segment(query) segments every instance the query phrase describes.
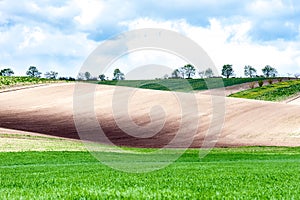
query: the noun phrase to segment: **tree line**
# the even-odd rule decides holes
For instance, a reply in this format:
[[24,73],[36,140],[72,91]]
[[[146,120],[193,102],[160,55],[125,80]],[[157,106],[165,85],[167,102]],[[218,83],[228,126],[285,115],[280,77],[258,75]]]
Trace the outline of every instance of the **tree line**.
[[[86,72],[82,73],[82,72],[78,74],[77,79],[78,80],[96,80],[100,79],[101,81],[108,80],[108,76],[107,78],[104,74],[102,74],[97,77],[93,77],[90,72]],[[55,80],[64,80],[75,81],[76,79],[72,77],[59,77],[58,79],[58,72],[53,71],[49,71],[44,74],[44,77],[48,79]],[[42,72],[41,72],[34,66],[30,66],[26,72],[26,75],[30,77],[41,78]],[[114,70],[113,75],[113,80],[123,80],[126,78],[125,77],[124,73],[119,70],[118,68]],[[6,68],[1,70],[0,71],[0,76],[10,76],[14,75],[14,71],[10,68]]]
[[[214,71],[210,68],[197,72],[196,68],[192,64],[188,64],[184,66],[174,70],[170,77],[166,74],[164,77],[165,79],[170,78],[180,78],[185,79],[183,78],[192,79],[198,72],[199,78],[210,78],[215,77]],[[110,79],[104,75],[106,74],[101,74],[97,77],[92,76],[90,72],[82,72],[77,75],[77,80],[99,80],[103,81]],[[45,78],[55,80],[59,79],[60,80],[64,80],[75,81],[75,78],[71,77],[58,77],[58,72],[53,71],[49,71],[44,74]],[[278,74],[276,68],[269,66],[271,65],[267,65],[261,69],[264,77],[276,77]],[[233,67],[229,64],[223,65],[221,75],[227,78],[234,77],[235,75]],[[257,70],[253,67],[247,64],[244,68],[244,75],[251,78],[256,77],[260,77],[257,74]],[[26,72],[26,76],[40,78],[42,74],[35,66],[30,66]],[[123,72],[117,67],[113,72],[113,76],[112,80],[125,80],[125,76]],[[0,76],[10,76],[14,75],[14,71],[10,68],[6,68],[1,70],[0,71]],[[300,76],[300,72],[293,75],[298,79]],[[293,74],[288,74],[291,75]]]
[[[175,69],[172,73],[170,78],[185,78],[189,79],[194,77],[196,73],[196,70],[194,66],[190,64],[188,64],[178,69]],[[228,64],[224,65],[223,64],[221,75],[227,78],[234,77],[235,75],[232,65]],[[262,70],[262,71],[264,75],[263,76],[268,78],[271,77],[276,77],[278,74],[277,70],[269,65],[266,65]],[[247,64],[244,68],[244,75],[247,77],[253,78],[254,77],[258,77],[257,72],[257,70],[253,67]],[[197,72],[201,79],[202,78],[209,78],[214,77],[214,73],[212,69],[208,68],[205,70]],[[299,74],[295,74],[296,78],[300,76]]]
[[[92,76],[90,72],[80,72],[77,77],[77,80],[98,80],[98,79],[102,81],[108,80],[109,78],[104,75],[106,74],[101,74],[97,77]],[[113,73],[113,77],[112,80],[125,80],[125,74],[118,68],[116,68]]]
[[[273,67],[269,66],[271,65],[266,65],[263,69],[262,67],[262,71],[264,75],[264,77],[270,78],[268,77],[276,77],[278,74],[277,70]],[[244,75],[247,77],[253,78],[254,77],[258,77],[257,72],[257,70],[253,67],[249,65],[246,65],[244,68]],[[224,65],[222,69],[222,75],[227,78],[234,76],[234,71],[232,67],[232,65],[226,64],[228,65]]]
[[[58,72],[53,71],[49,71],[50,72],[46,72],[44,75],[45,78],[53,80],[64,80],[75,81],[75,78],[71,77],[59,77],[58,79]],[[30,77],[39,78],[41,78],[42,72],[41,72],[34,66],[30,66],[26,72],[26,75]],[[1,70],[0,71],[0,76],[10,76],[14,75],[14,71],[10,68],[6,68]]]
[[[167,73],[163,78],[166,79],[170,78],[173,79],[179,78],[186,79],[191,79],[195,76],[197,72],[196,68],[192,65],[188,64],[184,66],[174,70],[170,77]],[[98,79],[102,81],[108,80],[108,76],[107,78],[104,74],[102,74],[97,77],[93,77],[89,72],[84,72],[86,73],[79,73],[78,78],[76,79],[81,80],[99,80]],[[268,65],[266,65],[262,70],[263,73],[265,77],[276,77],[278,73],[276,69]],[[234,77],[235,75],[232,65],[227,64],[223,66],[222,71],[222,75],[227,78]],[[251,66],[247,64],[244,68],[244,75],[247,77],[254,78],[252,77],[257,77],[257,70]],[[198,75],[202,78],[209,78],[216,77],[214,71],[210,68],[208,68],[202,71],[198,71]],[[114,70],[112,80],[124,80],[125,76],[123,72],[121,72],[118,68]]]

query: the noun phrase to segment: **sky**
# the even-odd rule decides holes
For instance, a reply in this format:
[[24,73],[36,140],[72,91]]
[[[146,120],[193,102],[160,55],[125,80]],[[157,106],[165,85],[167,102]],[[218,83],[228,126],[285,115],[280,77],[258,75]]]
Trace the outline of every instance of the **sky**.
[[[203,48],[214,62],[219,72],[224,64],[232,64],[236,76],[243,76],[243,69],[245,65],[250,65],[257,69],[258,74],[262,74],[261,70],[266,64],[276,68],[280,75],[300,73],[300,1],[292,0],[187,0],[163,0],[159,1],[149,0],[134,0],[128,1],[122,0],[0,0],[0,69],[9,67],[14,70],[16,75],[25,75],[26,71],[31,65],[36,66],[43,73],[51,70],[59,72],[59,76],[76,76],[84,62],[93,51],[106,40],[123,32],[144,28],[162,28],[175,31],[193,40]],[[116,66],[126,73],[130,72],[132,66],[149,64],[168,65],[174,69],[185,63],[167,56],[160,60],[161,55],[155,56],[147,56],[147,52],[140,52],[140,54],[116,62]]]

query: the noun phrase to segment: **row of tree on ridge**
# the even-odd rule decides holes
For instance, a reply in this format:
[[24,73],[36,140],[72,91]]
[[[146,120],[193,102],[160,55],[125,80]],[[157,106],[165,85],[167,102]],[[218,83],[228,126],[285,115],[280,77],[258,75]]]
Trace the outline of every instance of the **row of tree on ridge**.
[[[162,78],[166,79],[171,78],[175,79],[178,78],[185,79],[183,78],[191,79],[195,76],[197,72],[196,68],[192,65],[188,64],[178,69],[175,69],[170,76],[167,74]],[[278,73],[277,70],[269,65],[266,65],[262,70],[264,77],[276,77]],[[234,77],[235,75],[232,65],[227,64],[223,66],[222,71],[222,75],[227,78]],[[257,70],[253,67],[249,65],[248,65],[244,67],[244,75],[251,78],[255,77],[259,77],[257,74]],[[211,68],[207,68],[207,69],[202,71],[198,71],[198,74],[200,78],[209,78],[216,77],[213,70]],[[123,80],[125,79],[125,75],[118,68],[114,70],[112,80]],[[92,76],[89,72],[84,72],[86,73],[81,73],[78,75],[78,79],[81,80],[95,80],[98,78]],[[107,78],[104,74],[100,74],[102,75],[99,75],[98,79],[102,81],[108,80],[108,76]],[[300,74],[295,74],[296,78],[300,77]]]
[[[172,72],[171,77],[172,78],[186,78],[190,79],[196,75],[196,70],[194,66],[190,64],[188,64],[178,69],[176,69]],[[262,70],[263,73],[265,77],[276,77],[278,73],[277,70],[269,65],[266,65]],[[222,71],[222,75],[227,78],[234,77],[235,75],[232,65],[227,64],[223,66]],[[248,65],[244,67],[244,76],[252,78],[258,76],[257,74],[257,70],[253,67],[249,65]],[[199,71],[198,74],[201,78],[210,78],[215,76],[214,71],[210,68],[205,69],[207,70]]]
[[[44,75],[45,78],[55,80],[57,79],[62,80],[66,80],[75,81],[75,78],[71,77],[59,77],[58,79],[58,72],[52,71],[48,71],[50,72],[46,72]],[[30,66],[28,70],[26,71],[26,75],[30,77],[41,78],[42,72],[41,72],[34,66]],[[1,70],[0,71],[0,76],[10,76],[14,75],[14,71],[10,68],[6,68]]]
[[[163,78],[167,79],[168,78],[172,78],[174,79],[179,78],[183,78],[192,79],[198,72],[199,78],[209,78],[216,77],[213,69],[209,68],[205,70],[197,72],[196,68],[192,64],[188,64],[180,68],[174,70],[170,76],[166,74]],[[102,81],[110,79],[103,74],[102,74],[97,77],[93,77],[90,72],[86,72],[82,73],[79,73],[76,79],[79,80],[100,80]],[[53,71],[49,71],[44,74],[45,78],[54,80],[58,79],[63,80],[70,80],[74,82],[75,78],[69,77],[62,77],[58,78],[58,72]],[[269,65],[266,65],[262,70],[264,77],[276,77],[278,74],[277,70]],[[227,78],[234,77],[235,75],[232,65],[227,64],[222,67],[222,76]],[[249,65],[244,66],[244,75],[251,78],[258,77],[256,69]],[[30,77],[36,77],[40,78],[42,73],[34,66],[30,66],[28,70],[26,71],[26,75]],[[112,80],[124,80],[126,75],[118,68],[114,70]],[[0,76],[12,76],[14,73],[11,68],[7,68],[0,70]],[[300,75],[299,73],[293,75],[299,79]]]

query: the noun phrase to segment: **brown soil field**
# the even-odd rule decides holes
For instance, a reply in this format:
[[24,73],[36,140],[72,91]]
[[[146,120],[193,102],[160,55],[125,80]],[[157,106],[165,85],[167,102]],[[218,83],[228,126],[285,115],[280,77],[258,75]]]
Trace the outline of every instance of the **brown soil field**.
[[285,102],[288,104],[295,105],[299,105],[300,107],[300,95],[296,95],[298,96],[291,98],[293,99],[289,99],[288,101]]
[[[230,98],[219,96],[210,95],[209,92],[192,94],[137,89],[131,88],[99,85],[81,84],[56,84],[0,93],[0,128],[12,129],[68,138],[90,140],[108,144],[111,142],[117,145],[140,147],[162,147],[169,145],[168,147],[208,147],[215,146],[220,147],[243,146],[300,146],[300,106],[289,104]],[[74,91],[79,92],[78,97],[74,103]],[[80,138],[77,131],[80,130]],[[183,99],[180,103],[179,98]],[[103,131],[99,128],[99,124]],[[76,130],[75,121],[77,125]]]

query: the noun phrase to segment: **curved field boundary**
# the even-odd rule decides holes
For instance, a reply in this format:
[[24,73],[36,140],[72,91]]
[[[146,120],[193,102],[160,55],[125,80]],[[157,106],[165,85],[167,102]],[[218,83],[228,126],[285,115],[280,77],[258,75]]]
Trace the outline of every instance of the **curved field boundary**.
[[37,87],[46,86],[50,84],[36,84],[36,85],[20,86],[15,86],[8,88],[0,90],[0,93],[4,93],[9,92],[20,90],[33,88]]
[[52,82],[54,83],[49,83],[37,84],[27,85],[21,86],[17,86],[15,85],[11,87],[3,89],[0,89],[0,93],[4,93],[17,91],[19,90],[30,89],[40,87],[52,86],[59,85],[70,84],[75,84],[73,83],[60,82],[62,83],[54,82]]
[[298,95],[294,97],[285,101],[285,103],[289,104],[300,105],[300,95]]

